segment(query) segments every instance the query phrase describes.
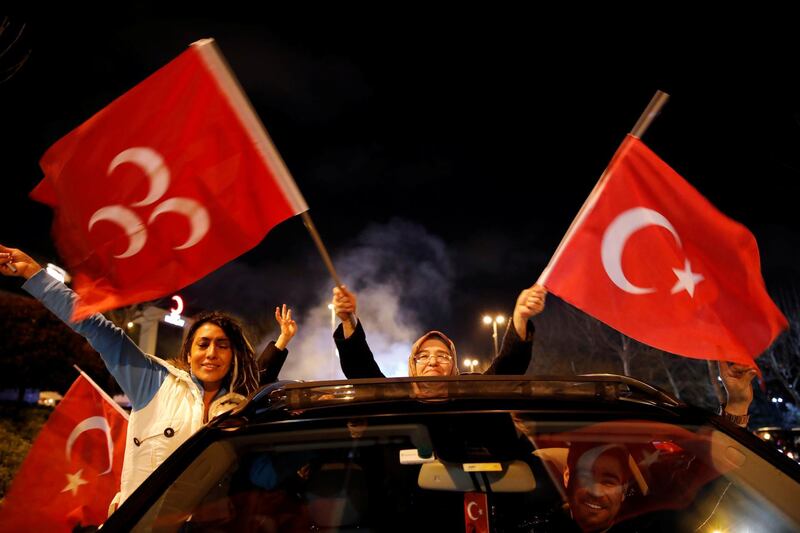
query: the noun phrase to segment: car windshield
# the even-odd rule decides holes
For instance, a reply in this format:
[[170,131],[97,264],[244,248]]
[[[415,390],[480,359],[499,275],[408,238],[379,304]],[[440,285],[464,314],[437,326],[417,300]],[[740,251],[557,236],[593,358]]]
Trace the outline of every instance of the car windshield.
[[600,420],[577,413],[568,416],[535,410],[433,410],[427,412],[315,417],[252,424],[236,430],[219,429],[176,478],[164,483],[134,530],[183,531],[603,531],[609,528],[630,531],[797,531],[800,527],[798,483],[725,433],[709,425],[685,425],[644,419]]

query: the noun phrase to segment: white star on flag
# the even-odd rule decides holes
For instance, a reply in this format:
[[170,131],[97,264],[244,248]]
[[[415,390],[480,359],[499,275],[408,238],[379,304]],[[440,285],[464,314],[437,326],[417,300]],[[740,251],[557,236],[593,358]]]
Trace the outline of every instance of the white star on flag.
[[671,290],[671,294],[675,294],[685,289],[693,299],[694,290],[697,283],[704,280],[704,276],[700,274],[692,272],[690,263],[687,257],[683,270],[676,268],[672,269],[679,281],[677,281]]
[[84,484],[88,484],[88,481],[82,479],[82,475],[83,469],[79,469],[75,474],[65,474],[68,479],[68,484],[61,492],[71,491],[73,496],[77,496],[78,487]]

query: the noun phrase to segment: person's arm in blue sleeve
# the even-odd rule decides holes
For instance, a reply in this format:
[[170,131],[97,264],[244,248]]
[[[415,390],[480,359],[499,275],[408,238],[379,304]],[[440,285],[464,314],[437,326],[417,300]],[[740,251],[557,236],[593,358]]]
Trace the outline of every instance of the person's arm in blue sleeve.
[[100,355],[108,369],[130,401],[134,409],[142,409],[153,398],[166,377],[167,369],[148,358],[134,342],[120,329],[98,312],[77,324],[70,321],[76,296],[74,292],[47,274],[43,269],[23,284],[24,289],[36,298],[68,326],[83,336]]
[[48,275],[38,264],[20,250],[8,248],[0,245],[0,274],[27,278],[22,287],[72,329],[82,335],[100,355],[108,369],[130,400],[134,409],[140,409],[147,405],[157,392],[167,373],[166,368],[147,357],[131,339],[119,328],[99,313],[77,323],[72,323],[71,320],[76,294],[62,283]]

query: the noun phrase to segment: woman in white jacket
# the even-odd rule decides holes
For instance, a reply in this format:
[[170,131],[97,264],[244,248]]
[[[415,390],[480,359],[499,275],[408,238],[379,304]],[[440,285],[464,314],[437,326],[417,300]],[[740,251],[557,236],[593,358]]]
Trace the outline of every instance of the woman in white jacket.
[[[132,410],[128,426],[119,501],[123,501],[177,448],[212,417],[259,388],[259,368],[251,346],[237,321],[224,313],[216,312],[201,315],[190,328],[177,360],[167,361],[145,353],[119,328],[98,312],[77,324],[70,321],[76,295],[73,291],[47,274],[38,263],[19,250],[0,246],[0,274],[26,278],[24,288],[70,327],[85,337],[102,358],[107,367],[131,402]],[[276,319],[281,327],[281,335],[276,343],[270,343],[260,360],[262,373],[274,380],[286,356],[286,345],[296,331],[296,325],[284,306],[282,312],[276,308]]]

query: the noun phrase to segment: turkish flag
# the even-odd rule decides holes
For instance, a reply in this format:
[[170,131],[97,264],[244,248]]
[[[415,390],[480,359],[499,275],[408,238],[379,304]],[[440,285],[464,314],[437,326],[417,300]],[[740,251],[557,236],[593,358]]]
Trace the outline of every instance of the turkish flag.
[[0,510],[0,522],[2,531],[70,531],[77,525],[100,525],[107,517],[109,504],[119,490],[127,427],[127,414],[81,374],[74,383],[41,430],[14,479]]
[[489,522],[489,512],[486,493],[466,492],[464,495],[464,506],[465,528],[465,533],[487,533],[490,531]]
[[[601,455],[614,450],[623,452],[620,466],[623,479],[628,479],[625,503],[617,516],[612,518],[616,523],[645,514],[668,509],[684,509],[695,501],[697,493],[711,481],[718,479],[736,467],[731,461],[725,458],[730,439],[721,437],[719,431],[704,427],[693,431],[673,424],[631,419],[596,423],[561,433],[542,433],[533,437],[536,448],[534,454],[541,459],[557,488],[561,491],[566,503],[575,504],[575,491],[569,491],[563,486],[565,469],[569,468],[569,484],[583,485],[582,479],[595,479],[594,465]],[[649,530],[645,527],[637,530]]]
[[641,342],[668,352],[699,359],[724,360],[755,366],[754,361],[787,325],[787,321],[768,295],[761,275],[758,248],[754,237],[745,227],[722,214],[695,189],[639,140],[630,135],[621,146],[591,197],[540,280],[551,292],[617,330]]
[[30,196],[53,207],[55,212],[53,232],[57,248],[74,280],[74,288],[80,296],[73,319],[82,319],[92,313],[162,297],[191,283],[255,246],[274,225],[308,208],[276,149],[212,40],[197,43],[50,147],[39,162],[46,176]]

